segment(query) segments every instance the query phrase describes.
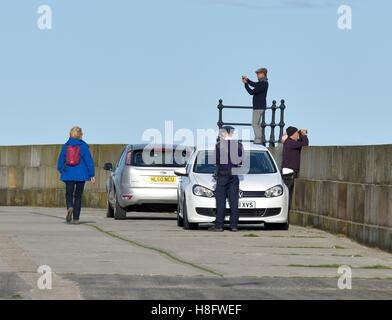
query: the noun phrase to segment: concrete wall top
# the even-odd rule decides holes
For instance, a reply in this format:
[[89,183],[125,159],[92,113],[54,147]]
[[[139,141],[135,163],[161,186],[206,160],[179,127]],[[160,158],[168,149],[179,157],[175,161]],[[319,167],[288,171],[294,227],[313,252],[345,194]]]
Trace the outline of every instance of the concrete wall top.
[[307,147],[303,148],[301,155],[301,164],[300,177],[305,179],[343,181],[348,181],[354,183],[369,184],[392,185],[392,145],[376,145],[372,146],[355,146]]
[[[57,167],[57,161],[62,145],[35,145],[31,146],[0,146],[0,166],[15,167],[40,167],[42,166]],[[96,167],[102,167],[105,162],[116,162],[125,145],[119,144],[112,144],[108,145],[90,145],[90,150],[93,156]]]
[[[353,183],[371,184],[392,185],[392,145],[377,145],[375,146],[350,146],[314,147],[314,146],[303,148],[301,159],[301,168],[300,177],[305,179],[343,181],[349,181]],[[56,168],[58,155],[62,145],[34,145],[32,146],[0,146],[0,167],[37,168],[47,167]],[[107,162],[115,163],[119,156],[125,145],[121,144],[111,144],[107,145],[90,145],[96,168],[102,168],[103,164]],[[280,145],[276,148],[270,149],[276,160],[280,165],[282,149]]]

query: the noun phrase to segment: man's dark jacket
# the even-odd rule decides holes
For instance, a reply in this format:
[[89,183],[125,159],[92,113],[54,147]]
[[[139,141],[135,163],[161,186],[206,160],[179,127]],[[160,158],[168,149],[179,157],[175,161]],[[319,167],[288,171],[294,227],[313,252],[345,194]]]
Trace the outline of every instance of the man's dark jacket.
[[219,143],[216,144],[216,155],[217,173],[224,172],[229,172],[231,175],[231,169],[240,165],[242,161],[241,161],[243,154],[243,145],[237,140],[226,140],[222,139]]
[[266,109],[267,105],[266,99],[269,85],[268,80],[262,80],[258,82],[254,82],[250,80],[244,85],[246,89],[250,95],[253,95],[253,109],[256,110],[262,109]]
[[297,172],[299,171],[300,167],[300,156],[301,150],[303,146],[307,146],[309,145],[309,141],[307,136],[305,135],[306,136],[301,136],[299,140],[297,141],[294,140],[290,138],[287,138],[283,145],[283,155],[282,168],[288,168],[292,169]]

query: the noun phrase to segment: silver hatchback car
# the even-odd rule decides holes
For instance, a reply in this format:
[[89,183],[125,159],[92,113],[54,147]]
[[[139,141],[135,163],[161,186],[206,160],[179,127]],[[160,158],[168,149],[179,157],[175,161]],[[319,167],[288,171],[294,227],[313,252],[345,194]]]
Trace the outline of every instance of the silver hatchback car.
[[150,210],[165,211],[175,211],[177,208],[177,197],[178,177],[173,173],[177,169],[186,166],[187,161],[190,157],[194,150],[193,148],[173,145],[155,145],[140,144],[136,145],[129,145],[124,149],[115,165],[108,163],[104,164],[104,169],[111,172],[106,184],[107,198],[107,217],[113,217],[119,220],[126,218],[127,212],[134,211],[146,211]]

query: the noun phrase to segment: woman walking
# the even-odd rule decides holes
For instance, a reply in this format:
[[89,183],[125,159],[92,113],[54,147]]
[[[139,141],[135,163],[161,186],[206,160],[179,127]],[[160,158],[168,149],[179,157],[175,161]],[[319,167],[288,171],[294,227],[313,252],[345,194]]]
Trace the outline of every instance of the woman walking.
[[91,155],[88,144],[82,140],[83,134],[82,129],[78,127],[73,127],[70,132],[70,138],[63,146],[58,159],[58,170],[61,176],[61,180],[66,184],[66,202],[67,208],[66,223],[79,224],[79,220],[81,209],[82,199],[85,183],[86,181],[90,181],[95,185],[95,175],[94,162]]

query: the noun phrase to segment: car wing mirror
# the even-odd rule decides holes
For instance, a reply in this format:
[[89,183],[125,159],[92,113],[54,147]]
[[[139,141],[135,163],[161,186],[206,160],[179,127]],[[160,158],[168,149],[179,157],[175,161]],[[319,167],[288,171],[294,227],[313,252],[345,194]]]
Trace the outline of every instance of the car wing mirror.
[[174,173],[176,176],[188,176],[188,174],[186,170],[186,168],[182,168],[175,170]]
[[295,173],[293,169],[287,168],[283,168],[282,171],[282,176],[289,177],[287,176],[291,176]]
[[103,167],[104,170],[109,171],[113,171],[113,167],[112,163],[105,163]]

